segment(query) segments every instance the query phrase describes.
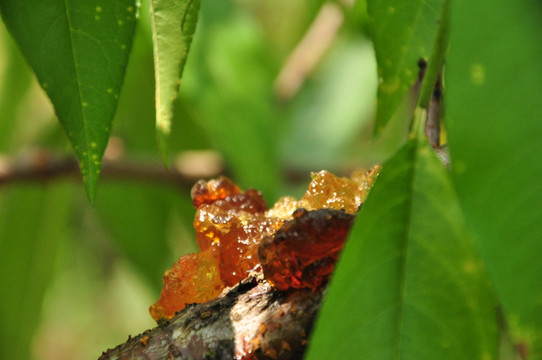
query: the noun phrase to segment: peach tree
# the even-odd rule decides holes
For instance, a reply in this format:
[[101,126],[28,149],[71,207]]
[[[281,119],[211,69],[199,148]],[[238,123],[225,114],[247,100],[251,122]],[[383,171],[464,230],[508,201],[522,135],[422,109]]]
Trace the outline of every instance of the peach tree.
[[[420,0],[296,1],[292,2],[199,0],[100,0],[0,0],[0,12],[9,36],[4,36],[0,94],[0,152],[27,165],[27,178],[12,163],[0,162],[0,261],[3,295],[0,301],[0,358],[27,358],[44,296],[53,276],[61,238],[65,238],[74,213],[91,212],[112,230],[115,247],[158,291],[160,275],[172,257],[168,239],[173,215],[191,220],[186,184],[182,194],[159,185],[109,185],[118,164],[106,157],[106,147],[120,140],[129,157],[138,158],[134,166],[149,172],[145,159],[160,153],[158,177],[176,171],[177,153],[211,148],[223,158],[227,172],[244,186],[262,189],[268,200],[295,189],[284,179],[295,173],[329,167],[339,171],[381,160],[383,170],[357,218],[332,279],[308,345],[306,359],[542,359],[542,184],[542,102],[542,44],[538,39],[542,9],[536,1]],[[33,119],[19,122],[26,92],[35,79],[48,98],[61,127],[32,134]],[[76,186],[48,173],[49,158],[24,162],[20,143],[76,156],[82,186]],[[79,198],[82,187],[93,208]],[[47,179],[46,188],[34,184]]]

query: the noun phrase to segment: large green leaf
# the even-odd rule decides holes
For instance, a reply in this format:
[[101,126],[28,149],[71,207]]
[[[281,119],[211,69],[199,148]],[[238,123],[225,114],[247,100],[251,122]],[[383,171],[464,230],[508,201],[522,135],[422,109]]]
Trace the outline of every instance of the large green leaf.
[[151,18],[151,27],[153,39],[156,92],[155,100],[156,104],[156,124],[158,141],[163,159],[167,164],[168,142],[171,126],[173,101],[176,99],[181,77],[197,22],[201,0],[150,0]]
[[455,184],[468,224],[473,232],[498,293],[515,342],[531,355],[528,359],[542,359],[542,263],[540,259],[542,252],[542,181],[542,103],[539,98],[542,91],[542,43],[539,38],[542,31],[542,8],[539,2],[527,0],[510,2],[503,0],[488,2],[480,0],[466,1],[456,1],[452,14],[452,26],[450,54],[446,76],[448,98],[449,140]]
[[2,292],[0,299],[0,359],[25,359],[30,357],[30,347],[33,334],[39,322],[43,296],[55,268],[55,260],[59,243],[64,236],[71,202],[71,187],[65,183],[60,183],[48,188],[37,186],[15,186],[5,189],[0,196],[0,288]]
[[465,229],[448,175],[428,145],[411,139],[395,156],[383,165],[383,169],[353,228],[333,278],[314,333],[311,339],[308,359],[418,359],[496,359],[496,320],[494,302],[483,266]]
[[0,0],[0,7],[4,21],[55,107],[55,111],[69,138],[78,158],[89,199],[93,200],[101,165],[101,159],[106,147],[130,49],[136,20],[136,10],[135,0],[118,0],[114,1],[92,0],[24,0]]
[[372,32],[378,66],[379,84],[375,133],[380,133],[398,108],[404,96],[415,81],[418,75],[418,61],[422,58],[428,59],[434,46],[437,35],[441,10],[444,0],[367,0],[369,13],[372,24]]

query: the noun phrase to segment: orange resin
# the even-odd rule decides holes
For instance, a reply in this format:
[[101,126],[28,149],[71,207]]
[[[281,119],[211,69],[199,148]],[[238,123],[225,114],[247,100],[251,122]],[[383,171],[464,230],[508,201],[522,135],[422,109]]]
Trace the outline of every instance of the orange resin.
[[205,302],[218,296],[226,286],[233,286],[253,272],[263,270],[265,278],[280,291],[292,288],[316,288],[326,281],[333,270],[334,264],[342,248],[355,213],[363,202],[381,167],[375,166],[371,170],[354,173],[351,178],[340,178],[326,171],[312,174],[312,180],[305,195],[298,201],[291,197],[280,198],[270,210],[260,193],[251,189],[244,191],[224,176],[207,182],[201,180],[196,183],[191,192],[193,203],[196,208],[194,224],[197,242],[201,252],[184,256],[169,270],[164,275],[164,285],[159,299],[150,309],[151,316],[156,320],[170,318],[187,304]]
[[169,319],[179,310],[191,303],[202,303],[213,299],[219,295],[224,287],[220,277],[216,262],[210,250],[198,253],[186,255],[182,257],[174,264],[172,268],[166,271],[163,277],[164,284],[159,301],[152,305],[149,310],[152,317],[156,320],[164,318]]
[[287,290],[291,288],[310,288],[315,289],[327,280],[333,269],[336,261],[343,246],[354,217],[343,210],[325,209],[310,211],[300,208],[294,214],[294,218],[283,225],[274,235],[264,238],[259,247],[259,254],[265,277],[272,285],[280,290]]

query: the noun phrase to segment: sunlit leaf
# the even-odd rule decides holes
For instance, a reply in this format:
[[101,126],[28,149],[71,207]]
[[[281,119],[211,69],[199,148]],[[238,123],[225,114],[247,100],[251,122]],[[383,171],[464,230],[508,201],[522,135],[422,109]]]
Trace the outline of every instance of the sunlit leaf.
[[67,183],[59,183],[47,189],[37,186],[14,186],[6,189],[0,196],[0,286],[2,293],[0,300],[0,359],[23,359],[30,358],[30,347],[33,334],[39,323],[41,308],[44,294],[53,274],[58,246],[65,234],[71,201],[72,188]]
[[542,8],[539,2],[527,0],[510,2],[502,0],[487,2],[481,0],[469,1],[456,1],[452,12],[450,54],[446,75],[448,96],[449,140],[455,184],[468,224],[473,232],[498,293],[514,341],[530,359],[542,359],[542,263],[540,259],[542,252],[542,160],[542,103],[539,98],[542,91],[542,44],[539,39],[542,32]]
[[156,104],[156,124],[158,141],[163,159],[167,164],[168,142],[171,129],[171,125],[173,101],[176,99],[181,77],[197,22],[201,0],[150,0],[151,16],[151,27],[153,39],[156,92],[155,100]]
[[101,165],[101,159],[107,144],[131,44],[136,18],[136,10],[135,0],[119,0],[113,1],[93,0],[51,0],[47,1],[33,0],[0,0],[0,7],[4,21],[53,104],[57,115],[68,136],[77,155],[89,199],[93,201]]
[[431,54],[437,35],[442,6],[445,0],[367,0],[368,10],[371,20],[373,38],[378,66],[379,85],[375,133],[380,133],[398,108],[404,96],[415,81],[418,75],[418,62],[421,58],[428,59]]
[[391,159],[385,163],[376,183],[355,224],[334,275],[311,341],[308,359],[417,359],[494,359],[496,354],[496,319],[493,300],[481,261],[477,255],[466,230],[447,174],[428,145],[411,140]]

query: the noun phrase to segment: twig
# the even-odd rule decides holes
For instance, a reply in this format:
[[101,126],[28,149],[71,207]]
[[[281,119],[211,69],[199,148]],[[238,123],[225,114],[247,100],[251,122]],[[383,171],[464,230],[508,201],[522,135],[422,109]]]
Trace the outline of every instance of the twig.
[[315,19],[300,42],[288,58],[276,79],[274,86],[277,97],[281,100],[289,100],[298,92],[308,75],[312,73],[318,62],[327,51],[335,39],[344,20],[344,16],[340,6],[334,3],[325,3],[317,15]]
[[428,108],[427,119],[425,126],[425,133],[427,137],[430,144],[437,150],[440,146],[440,128],[441,106],[442,90],[441,79],[441,75],[439,75],[435,86],[432,95]]
[[[152,162],[120,160],[108,160],[104,158],[101,174],[102,180],[125,180],[158,183],[164,183],[171,186],[184,188],[191,187],[197,179],[215,177],[225,172],[220,157],[216,153],[206,152],[188,152],[180,155],[176,160],[173,167],[168,171],[160,162]],[[31,182],[46,182],[68,177],[76,179],[81,179],[77,162],[73,157],[58,157],[44,151],[40,151],[13,161],[0,157],[0,186],[4,186],[10,183]]]
[[[228,175],[229,171],[224,165],[219,154],[212,151],[186,151],[177,156],[170,170],[166,169],[161,161],[127,160],[121,157],[109,158],[105,156],[100,177],[101,181],[114,181],[119,180],[133,182],[140,182],[158,184],[163,184],[186,191],[192,187],[197,180],[216,177],[220,175]],[[82,181],[79,168],[75,158],[68,156],[55,156],[43,150],[21,158],[10,159],[0,155],[0,188],[13,183],[34,182],[43,183],[57,180],[63,178],[70,178],[76,181]],[[292,184],[305,183],[309,178],[309,171],[302,169],[284,169],[284,175],[288,182]],[[334,172],[340,176],[347,176],[353,169],[344,169]]]

